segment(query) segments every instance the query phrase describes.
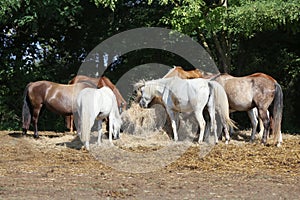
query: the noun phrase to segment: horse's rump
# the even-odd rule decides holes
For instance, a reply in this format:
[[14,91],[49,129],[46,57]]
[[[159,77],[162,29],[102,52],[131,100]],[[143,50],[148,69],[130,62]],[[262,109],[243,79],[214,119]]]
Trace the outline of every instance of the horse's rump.
[[[77,100],[78,114],[80,122],[80,132],[82,142],[89,142],[90,138],[90,132],[95,120],[102,120],[109,117],[110,122],[114,125],[115,128],[120,128],[122,123],[120,115],[118,111],[118,107],[116,98],[114,94],[110,88],[105,86],[99,89],[87,88],[81,91],[78,96]],[[111,134],[113,130],[109,130],[110,134]],[[98,127],[100,132],[101,127]],[[110,129],[112,128],[114,127],[110,127]]]

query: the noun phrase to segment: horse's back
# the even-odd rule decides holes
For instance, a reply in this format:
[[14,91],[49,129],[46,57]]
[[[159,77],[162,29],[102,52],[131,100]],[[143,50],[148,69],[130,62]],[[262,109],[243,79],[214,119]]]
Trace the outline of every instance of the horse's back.
[[82,104],[82,99],[84,99],[85,103],[94,103],[96,100],[96,103],[100,105],[104,103],[105,101],[107,102],[111,99],[115,98],[114,94],[111,89],[105,86],[99,89],[93,88],[86,88],[81,91],[78,96],[77,100],[78,104]]
[[200,102],[206,103],[210,91],[208,83],[209,81],[206,79],[199,78],[193,79],[182,79],[178,77],[173,77],[175,78],[170,78],[170,87],[171,91],[176,97],[179,101],[185,102],[197,102],[202,103]]
[[110,88],[114,94],[116,98],[119,108],[120,107],[125,110],[127,106],[127,104],[125,100],[118,89],[117,88],[110,80],[110,79],[105,76],[102,76],[99,80],[98,84],[98,88],[101,88],[105,86]]
[[246,111],[253,108],[254,106],[259,104],[262,102],[271,102],[267,99],[272,99],[272,96],[275,90],[275,83],[273,78],[265,74],[261,73],[257,73],[249,75],[240,77],[235,77],[227,74],[219,76],[216,80],[223,86],[225,90],[228,97],[229,103],[232,110],[242,111]]
[[82,112],[86,111],[91,114],[91,117],[94,118],[97,116],[101,118],[104,118],[108,116],[110,112],[114,109],[118,110],[116,99],[111,89],[105,86],[99,89],[91,88],[86,88],[81,91],[78,96],[77,101],[77,105],[80,116]]
[[266,74],[262,73],[258,72],[260,73],[256,73],[249,75],[249,77],[253,77],[264,78],[269,80],[275,83],[277,82],[274,78]]
[[72,84],[80,82],[89,81],[96,85],[96,87],[99,81],[99,78],[95,78],[83,75],[78,75],[76,76],[68,82],[68,84]]

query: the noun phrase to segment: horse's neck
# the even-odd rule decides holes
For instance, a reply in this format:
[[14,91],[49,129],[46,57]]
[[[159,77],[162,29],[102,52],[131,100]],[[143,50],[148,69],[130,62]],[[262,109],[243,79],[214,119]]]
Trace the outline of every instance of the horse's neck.
[[156,96],[162,96],[164,92],[165,88],[166,87],[162,85],[158,85],[158,87],[157,85],[153,91],[153,95]]

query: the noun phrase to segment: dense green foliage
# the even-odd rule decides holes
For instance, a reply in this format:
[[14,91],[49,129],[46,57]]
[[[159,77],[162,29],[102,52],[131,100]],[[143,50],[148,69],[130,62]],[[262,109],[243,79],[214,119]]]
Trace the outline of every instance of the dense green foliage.
[[[46,0],[42,1],[24,0],[1,0],[0,21],[0,40],[1,44],[0,53],[0,80],[1,84],[0,93],[0,129],[21,129],[21,112],[23,100],[23,90],[28,82],[46,79],[56,82],[65,83],[76,74],[79,67],[85,57],[97,44],[115,34],[133,28],[154,26],[167,27],[189,35],[202,44],[214,59],[221,71],[229,72],[235,75],[244,75],[260,71],[271,75],[282,85],[284,92],[284,131],[299,131],[299,105],[300,43],[300,0],[229,0],[226,6],[220,3],[224,1],[192,0],[184,0],[180,1],[170,0],[151,1],[143,0],[130,1],[104,0],[83,1],[77,0]],[[124,56],[123,65],[132,66],[150,62],[163,62],[167,64],[186,64],[181,60],[167,54],[150,50],[146,52],[133,52]],[[45,111],[40,118],[39,129],[63,130],[63,118],[58,121],[55,114]],[[121,75],[115,73],[115,78]]]

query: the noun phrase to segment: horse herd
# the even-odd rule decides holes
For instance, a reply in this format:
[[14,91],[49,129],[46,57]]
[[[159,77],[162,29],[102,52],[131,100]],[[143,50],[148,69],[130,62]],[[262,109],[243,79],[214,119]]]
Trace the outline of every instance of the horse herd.
[[[283,106],[283,95],[281,87],[274,78],[262,73],[257,73],[242,77],[235,77],[228,74],[206,74],[197,69],[186,71],[180,67],[174,67],[165,76],[160,79],[146,81],[142,80],[134,84],[134,89],[137,95],[136,100],[142,108],[146,108],[150,107],[154,104],[162,104],[171,120],[171,124],[175,141],[178,140],[176,120],[176,116],[181,112],[193,112],[200,128],[200,132],[198,142],[201,143],[204,137],[205,126],[209,127],[210,132],[214,133],[215,143],[218,143],[218,139],[217,128],[220,126],[225,135],[226,143],[230,140],[229,130],[236,127],[235,123],[229,117],[229,112],[240,111],[247,111],[251,121],[252,126],[251,141],[255,138],[258,122],[260,121],[262,133],[262,143],[266,144],[268,136],[273,134],[278,147],[282,142],[281,125]],[[117,88],[107,77],[93,78],[81,75],[77,75],[67,84],[60,84],[48,81],[42,81],[32,82],[27,85],[24,92],[24,102],[22,112],[23,134],[26,134],[32,119],[34,127],[34,137],[38,138],[38,131],[37,124],[40,111],[43,106],[52,111],[66,117],[67,126],[73,131],[73,118],[77,128],[78,134],[86,149],[89,150],[90,131],[96,119],[98,126],[98,144],[101,144],[102,132],[102,120],[107,119],[109,135],[109,141],[112,142],[112,135],[116,140],[119,136],[122,122],[120,113],[127,108],[127,104]],[[209,120],[203,118],[203,110],[207,110],[209,114]],[[216,120],[216,114],[220,120]]]

